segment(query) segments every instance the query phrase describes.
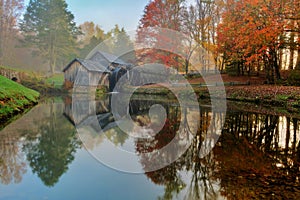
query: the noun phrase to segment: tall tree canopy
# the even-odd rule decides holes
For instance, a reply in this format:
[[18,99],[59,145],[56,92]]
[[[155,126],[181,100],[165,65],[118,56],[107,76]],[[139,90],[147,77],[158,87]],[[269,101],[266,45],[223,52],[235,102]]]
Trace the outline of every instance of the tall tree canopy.
[[297,16],[299,12],[299,6],[297,6],[293,0],[288,0],[284,1],[280,0],[239,0],[241,1],[228,0],[222,21],[218,28],[218,43],[219,53],[223,54],[224,58],[228,64],[237,70],[237,74],[243,74],[243,71],[259,71],[263,69],[265,70],[268,82],[272,83],[281,78],[280,71],[282,64],[283,50],[290,48],[290,69],[293,69],[294,65],[294,51],[300,48],[295,39],[295,34],[298,34],[299,30],[299,16]]
[[[208,1],[201,0],[197,0],[187,8],[188,1],[184,0],[153,0],[145,7],[143,16],[140,21],[137,33],[137,42],[154,48],[138,52],[139,62],[158,62],[175,68],[179,71],[183,70],[188,74],[190,67],[190,59],[195,52],[203,64],[193,67],[205,72],[211,64],[208,60],[212,60],[211,52],[216,50],[216,27],[220,21],[220,15],[223,4],[223,0]],[[170,29],[182,33],[182,40],[168,32],[167,34],[161,33],[165,29]],[[170,52],[155,49],[155,46],[161,46],[161,44],[165,44],[171,46],[170,44],[175,44],[170,48]],[[179,49],[184,52],[181,56],[171,53]],[[174,37],[179,41],[172,41]],[[217,54],[213,57],[217,60]],[[158,28],[162,28],[158,32]],[[169,34],[169,38],[165,36]]]
[[110,39],[109,38],[110,48],[110,52],[116,55],[121,55],[125,52],[129,54],[128,55],[124,55],[123,54],[122,59],[129,62],[133,62],[135,58],[133,54],[135,54],[135,52],[133,52],[134,48],[133,42],[132,41],[127,33],[123,27],[120,29],[118,25],[114,25],[116,26],[110,31],[107,34]]
[[9,63],[10,59],[13,59],[14,55],[12,55],[13,51],[12,52],[12,48],[14,48],[15,42],[15,38],[17,37],[17,33],[18,33],[16,25],[17,25],[17,21],[20,17],[23,6],[23,0],[0,0],[0,63],[1,65],[5,65]]
[[[142,43],[147,45],[154,46],[160,43],[171,44],[170,38],[166,38],[164,33],[158,32],[156,28],[164,28],[159,30],[163,32],[163,29],[171,29],[176,31],[180,31],[182,26],[183,20],[182,18],[185,7],[184,6],[184,0],[155,0],[149,2],[149,4],[145,7],[143,16],[140,20],[139,25],[137,32],[137,43]],[[179,59],[176,55],[171,52],[172,50],[168,52],[156,49],[146,50],[138,52],[138,57],[140,62],[159,62],[168,66],[178,67],[178,63]]]
[[87,21],[80,25],[79,26],[80,30],[82,33],[78,38],[79,43],[83,45],[88,45],[93,38],[104,41],[103,40],[106,38],[106,35],[99,25],[97,25],[93,22],[91,21]]
[[33,48],[34,48],[36,54],[44,58],[48,62],[51,73],[54,73],[56,68],[59,64],[62,66],[67,59],[69,60],[70,55],[74,54],[75,50],[76,38],[78,34],[78,29],[74,21],[74,17],[72,13],[67,9],[68,5],[64,0],[30,0],[29,4],[25,13],[24,18],[20,24],[21,30],[24,35],[24,40],[25,44]]
[[[183,28],[183,32],[188,35],[192,41],[196,42],[198,48],[193,50],[198,53],[199,60],[201,61],[202,65],[200,70],[203,72],[210,70],[216,70],[217,65],[212,69],[212,65],[215,63],[222,64],[221,62],[218,62],[218,54],[216,51],[216,43],[217,27],[221,20],[221,13],[223,9],[224,5],[224,0],[195,0],[195,4],[190,5],[185,13],[183,18],[184,20]],[[189,65],[188,64],[188,60],[187,58],[185,69],[187,74]],[[191,46],[191,50],[196,47]],[[195,52],[190,51],[190,55]],[[212,59],[212,55],[214,61],[209,61]],[[222,66],[218,67],[222,70]]]
[[[131,41],[130,37],[123,27],[121,28],[117,25],[112,29],[106,33],[101,29],[99,25],[97,25],[92,22],[85,22],[79,26],[82,33],[79,38],[79,57],[84,58],[95,48],[97,47],[99,50],[121,56],[124,61],[131,62],[135,62],[135,52],[133,52],[134,48],[133,42]],[[122,55],[125,51],[126,55]]]
[[84,58],[99,44],[104,41],[107,37],[107,34],[104,33],[104,30],[101,29],[99,25],[97,25],[93,22],[85,22],[79,26],[80,30],[82,34],[78,37],[79,55],[79,57]]

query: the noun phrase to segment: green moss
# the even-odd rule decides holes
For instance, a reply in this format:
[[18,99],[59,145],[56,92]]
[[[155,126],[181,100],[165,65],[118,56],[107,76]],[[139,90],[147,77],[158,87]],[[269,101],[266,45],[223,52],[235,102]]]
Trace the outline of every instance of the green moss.
[[106,86],[99,86],[96,90],[96,98],[100,98],[107,94],[109,90]]

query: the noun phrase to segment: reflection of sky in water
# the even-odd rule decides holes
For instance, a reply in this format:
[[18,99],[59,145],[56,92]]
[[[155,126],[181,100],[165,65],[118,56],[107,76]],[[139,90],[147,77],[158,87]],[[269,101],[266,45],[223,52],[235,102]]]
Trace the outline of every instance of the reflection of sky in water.
[[[279,147],[284,148],[286,147],[287,133],[287,118],[285,117],[279,117],[278,132],[279,130],[279,143],[278,141]],[[294,127],[292,120],[290,123],[290,134],[289,143],[289,147],[292,147],[292,143],[294,142],[294,133],[293,135],[295,128],[297,133],[296,138],[296,144],[298,144],[300,139],[300,132],[299,127]]]
[[[279,136],[278,138],[274,137],[272,142],[274,149],[278,144],[278,147],[283,149],[286,148],[287,135],[288,127],[287,121],[287,117],[280,116],[275,130],[274,131],[278,132]],[[290,134],[288,146],[291,148],[294,142],[297,144],[299,143],[300,139],[300,128],[299,122],[297,127],[294,127],[293,121],[291,119],[289,129]],[[258,122],[256,125],[253,121],[253,125],[257,127],[258,130],[264,128],[264,122],[262,121],[258,121]],[[294,141],[294,132],[296,129],[296,137],[295,135],[296,141]],[[253,130],[255,130],[255,127],[253,127]]]
[[[23,150],[23,145],[27,143],[27,134],[40,137],[42,134],[39,130],[40,126],[47,127],[54,124],[54,130],[59,130],[60,124],[56,120],[61,120],[62,124],[67,124],[66,128],[74,132],[74,128],[66,118],[62,117],[64,103],[49,103],[38,105],[20,119],[7,126],[4,130],[0,131],[0,158],[5,161],[11,158],[17,161],[14,165],[25,163],[25,171],[21,175],[21,182],[16,184],[12,181],[9,185],[0,184],[0,199],[93,199],[97,198],[102,199],[156,199],[164,196],[166,191],[172,184],[174,180],[164,180],[158,184],[153,181],[170,172],[172,176],[175,174],[181,179],[182,183],[177,194],[173,191],[174,198],[181,199],[195,195],[195,172],[195,168],[198,178],[198,186],[202,200],[205,195],[214,193],[214,199],[225,199],[220,195],[221,184],[229,182],[215,176],[215,173],[220,173],[221,169],[214,168],[220,164],[214,158],[222,156],[222,152],[216,152],[211,154],[200,161],[194,158],[187,156],[182,158],[179,162],[172,165],[166,171],[162,170],[156,174],[141,174],[135,175],[119,172],[108,167],[102,164],[83,148],[76,151],[75,155],[75,159],[67,165],[68,169],[59,177],[59,181],[52,187],[46,187],[37,175],[32,173],[32,169],[26,159],[26,154]],[[136,139],[131,137],[124,137],[118,128],[114,127],[106,131],[105,134],[99,134],[92,126],[80,126],[81,130],[84,134],[87,148],[96,155],[101,155],[109,159],[114,158],[115,165],[138,168],[142,169],[141,164],[143,158],[135,154],[136,150]],[[265,131],[263,122],[267,119],[265,114],[238,113],[228,113],[234,116],[233,118],[227,118],[227,132],[234,131],[234,126],[240,123],[241,132],[238,136],[242,137],[241,133],[247,129],[242,123],[253,118],[252,131],[254,131],[255,125],[258,133],[261,130]],[[287,140],[288,123],[286,117],[280,116],[276,122],[276,127],[272,138],[271,151],[275,151],[273,147],[285,148]],[[295,128],[292,119],[290,121],[290,136],[288,142],[290,148],[294,143],[298,146],[300,136],[299,119]],[[207,126],[206,121],[213,116],[211,112],[207,111],[202,116],[202,127]],[[130,161],[119,153],[119,150],[131,152],[133,156]],[[187,109],[188,114],[187,121],[192,124],[194,120],[193,109]],[[283,155],[279,151],[280,156],[276,157],[277,160],[272,162],[278,167],[284,167],[284,163],[279,162]],[[288,165],[293,165],[292,157],[287,157]],[[211,183],[208,191],[205,190],[205,184]],[[198,150],[196,144],[190,153]],[[33,140],[32,144],[38,144],[40,140]],[[238,187],[251,190],[247,185],[243,186]],[[201,166],[197,168],[193,165],[200,162]],[[255,116],[259,119],[257,124],[254,123]],[[294,130],[296,130],[296,141],[294,141]],[[233,156],[234,161],[239,162],[241,161]],[[280,181],[287,181],[283,176]],[[132,130],[139,131],[136,126]],[[0,162],[0,170],[4,169]],[[267,138],[263,138],[263,147],[266,139]],[[11,169],[16,170],[15,166],[11,166]],[[235,121],[239,119],[243,120],[241,122]],[[44,128],[40,130],[52,130]],[[213,169],[209,167],[215,165]],[[228,188],[226,192],[231,192]],[[206,173],[204,168],[201,167],[206,167]]]
[[[207,199],[207,197],[208,192],[211,196],[208,199],[220,200],[227,199],[221,195],[220,189],[220,183],[219,181],[211,183],[210,184],[208,180],[204,183],[205,180],[199,181],[200,185],[199,186],[200,189],[199,190],[200,197],[199,199],[205,199],[205,195]],[[178,199],[197,199],[195,196],[191,196],[194,195],[190,193],[191,188],[195,187],[194,186],[192,181],[193,173],[190,171],[181,171],[179,172],[181,179],[182,177],[183,182],[187,184],[185,187],[184,185],[182,190],[177,196]]]
[[162,194],[164,189],[160,186],[156,186],[149,181],[143,174],[137,175],[131,175],[113,170],[104,166],[94,159],[93,159],[89,153],[82,149],[75,154],[76,158],[73,163],[69,166],[69,170],[60,178],[60,182],[53,187],[49,188],[44,186],[40,179],[29,170],[24,176],[21,184],[11,184],[8,186],[0,185],[0,199],[11,199],[15,200],[34,199],[53,199],[57,200],[76,199],[150,199],[156,199],[158,194]]

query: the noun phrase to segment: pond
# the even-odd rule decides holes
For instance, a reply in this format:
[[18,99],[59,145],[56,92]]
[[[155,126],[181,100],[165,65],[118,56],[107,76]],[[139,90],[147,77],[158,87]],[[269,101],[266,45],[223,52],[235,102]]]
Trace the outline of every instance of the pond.
[[[119,123],[115,120],[110,107],[111,99],[109,96],[90,104],[83,104],[69,97],[48,99],[35,107],[23,116],[10,124],[0,131],[0,199],[138,199],[279,199],[300,199],[299,169],[300,165],[300,114],[294,114],[278,109],[240,103],[234,103],[228,102],[228,109],[226,114],[213,111],[209,103],[201,103],[200,110],[198,106],[186,104],[183,108],[175,101],[146,96],[141,96],[131,99],[128,111],[134,124],[129,128],[131,133],[125,134]],[[164,152],[163,157],[157,157],[163,147],[171,143],[179,134],[183,137],[193,135],[187,148],[174,159]],[[204,156],[199,156],[203,150],[203,141],[212,136],[211,130],[217,129],[216,124],[210,122],[213,117],[224,124],[222,131],[213,145]],[[149,108],[154,105],[159,105],[165,109],[165,120],[149,116]],[[151,168],[158,158],[163,162],[169,159],[171,163],[159,167],[155,170]],[[128,152],[133,155],[129,160],[113,148]],[[77,109],[92,110],[86,116],[77,110]],[[136,173],[127,173],[132,171],[132,165]]]

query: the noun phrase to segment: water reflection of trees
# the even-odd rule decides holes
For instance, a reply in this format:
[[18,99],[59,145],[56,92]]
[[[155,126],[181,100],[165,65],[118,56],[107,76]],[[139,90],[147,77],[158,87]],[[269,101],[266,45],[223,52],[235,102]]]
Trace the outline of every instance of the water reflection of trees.
[[[201,109],[200,118],[200,125],[192,144],[183,156],[178,160],[165,168],[152,172],[147,172],[146,175],[156,184],[165,186],[165,194],[159,199],[215,199],[221,196],[231,199],[247,199],[252,198],[256,199],[267,198],[299,199],[300,193],[299,175],[300,159],[300,124],[297,118],[288,117],[273,115],[267,115],[255,113],[231,112],[227,115],[225,125],[221,137],[216,146],[210,154],[204,158],[200,159],[199,155],[203,139],[207,135],[210,119],[215,117],[216,113],[212,114],[209,109]],[[155,151],[161,148],[170,142],[178,130],[178,121],[181,118],[176,113],[175,108],[169,107],[168,119],[162,131],[152,140],[139,139],[136,143],[136,150],[141,153]],[[147,164],[149,159],[141,157],[142,164]],[[186,128],[180,131],[188,131],[188,124],[192,120],[187,120]]]
[[20,144],[19,137],[14,136],[16,135],[1,134],[0,139],[0,179],[1,183],[7,185],[13,182],[14,183],[20,183],[22,179],[23,174],[26,172],[26,165],[24,156],[22,152],[20,152]]
[[[165,192],[159,199],[215,199],[219,198],[238,199],[259,199],[263,198],[288,199],[300,199],[299,171],[300,163],[300,125],[298,117],[287,117],[269,114],[261,114],[257,111],[249,112],[229,112],[226,117],[225,124],[222,134],[214,149],[205,157],[200,159],[199,155],[204,147],[202,142],[213,134],[217,127],[217,123],[210,124],[212,119],[221,121],[223,113],[212,112],[210,108],[204,106],[200,110],[200,118],[194,117],[192,107],[188,106],[182,109],[176,103],[157,100],[137,99],[131,99],[129,109],[130,115],[136,124],[155,130],[155,123],[148,127],[150,119],[148,115],[149,108],[156,103],[161,105],[166,109],[167,119],[162,130],[152,138],[140,138],[135,140],[136,151],[139,153],[142,166],[151,165],[150,161],[161,157],[156,154],[157,151],[168,144],[179,134],[183,136],[189,133],[196,133],[192,143],[186,152],[176,161],[170,165],[154,172],[147,172],[146,176],[156,184],[165,186]],[[110,140],[117,144],[123,145],[128,138],[113,131],[112,134],[107,133]],[[106,127],[114,121],[104,119],[97,124]],[[200,122],[198,130],[192,130],[192,123],[198,120]],[[170,159],[167,154],[163,159]],[[181,121],[184,127],[178,126]],[[123,107],[122,103],[117,106]]]
[[57,103],[52,99],[47,102],[41,104],[37,106],[21,118],[5,127],[0,133],[0,180],[2,184],[20,183],[22,181],[22,177],[28,169],[28,161],[32,169],[42,180],[48,186],[53,185],[57,182],[59,178],[67,169],[67,167],[74,158],[74,153],[78,145],[78,141],[75,135],[75,129],[65,118],[62,113],[63,105],[61,102]]
[[40,120],[42,115],[44,114],[43,110],[41,106],[37,106],[32,110],[24,116],[16,121],[8,125],[2,130],[0,132],[0,179],[2,183],[7,185],[13,183],[20,183],[22,180],[22,176],[26,173],[27,169],[26,156],[24,152],[22,152],[22,148],[24,141],[23,133],[26,134],[29,132],[37,130],[36,122]]
[[66,120],[62,114],[62,104],[49,103],[49,109],[46,116],[43,117],[44,120],[38,121],[38,127],[37,132],[33,132],[29,135],[27,135],[27,139],[26,143],[23,148],[33,172],[36,173],[46,186],[52,186],[57,183],[62,174],[66,172],[70,163],[74,160],[74,155],[76,150],[79,146],[79,141],[76,137],[74,127]]
[[222,192],[229,199],[260,198],[291,199],[299,199],[300,195],[299,173],[299,157],[300,153],[299,138],[300,134],[299,121],[297,118],[284,117],[280,116],[237,112],[239,113],[230,113],[227,118],[226,124],[218,148],[215,148],[215,158],[218,162],[219,170],[216,176],[221,180]]
[[[154,172],[147,172],[146,174],[154,183],[165,186],[165,192],[163,196],[158,199],[172,199],[176,198],[183,199],[215,199],[218,195],[216,189],[217,181],[213,180],[212,177],[216,164],[213,158],[213,153],[200,160],[199,156],[202,142],[208,133],[208,129],[212,115],[212,114],[209,108],[202,108],[200,111],[200,123],[194,139],[190,147],[181,158],[170,165]],[[137,151],[142,152],[149,151],[149,146],[151,151],[158,150],[170,142],[176,134],[182,134],[186,132],[193,132],[190,127],[197,119],[195,118],[188,117],[188,113],[192,113],[192,109],[186,108],[183,109],[183,127],[179,130],[179,123],[182,118],[178,114],[181,108],[177,107],[169,107],[168,118],[164,127],[156,137],[151,141],[139,140],[137,143]],[[149,158],[141,158],[141,162],[147,161],[144,165],[148,163]]]

